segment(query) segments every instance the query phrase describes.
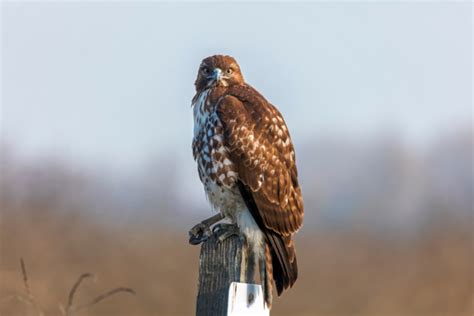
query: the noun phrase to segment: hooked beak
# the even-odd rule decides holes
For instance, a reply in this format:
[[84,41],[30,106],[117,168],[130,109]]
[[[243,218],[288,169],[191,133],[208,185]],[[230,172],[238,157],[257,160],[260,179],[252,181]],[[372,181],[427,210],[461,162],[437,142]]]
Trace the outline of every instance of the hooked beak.
[[213,80],[217,82],[221,80],[222,76],[222,70],[218,68],[214,69],[212,74],[211,77]]

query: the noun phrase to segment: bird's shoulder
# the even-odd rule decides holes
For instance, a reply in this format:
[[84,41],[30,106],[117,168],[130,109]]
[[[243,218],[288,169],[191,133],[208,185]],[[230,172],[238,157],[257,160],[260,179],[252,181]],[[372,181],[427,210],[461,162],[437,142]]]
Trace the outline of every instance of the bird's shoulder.
[[231,86],[220,94],[215,94],[211,93],[211,101],[217,105],[216,109],[218,113],[224,120],[239,117],[246,120],[249,124],[251,122],[255,123],[257,129],[268,129],[273,124],[285,124],[283,117],[278,109],[272,104],[255,88],[248,84]]

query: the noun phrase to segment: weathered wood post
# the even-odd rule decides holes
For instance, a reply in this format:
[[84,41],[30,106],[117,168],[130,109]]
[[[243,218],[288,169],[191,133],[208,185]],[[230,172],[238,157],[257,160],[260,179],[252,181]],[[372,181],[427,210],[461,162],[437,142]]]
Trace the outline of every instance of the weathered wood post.
[[199,280],[196,311],[196,316],[226,316],[249,315],[261,316],[269,315],[269,311],[263,306],[263,296],[261,286],[253,284],[237,283],[244,279],[244,273],[245,268],[241,268],[243,255],[245,258],[245,246],[241,239],[237,236],[231,236],[220,243],[213,234],[209,239],[202,244],[199,263]]

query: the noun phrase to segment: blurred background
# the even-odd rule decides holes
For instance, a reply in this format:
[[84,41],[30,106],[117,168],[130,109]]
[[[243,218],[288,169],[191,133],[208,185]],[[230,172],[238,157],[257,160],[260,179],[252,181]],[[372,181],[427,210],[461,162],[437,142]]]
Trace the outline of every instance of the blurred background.
[[81,285],[75,299],[79,305],[116,286],[129,286],[137,292],[136,296],[120,293],[84,311],[84,315],[193,315],[197,288],[199,247],[187,245],[187,229],[211,214],[191,154],[193,82],[201,59],[212,54],[229,54],[238,59],[246,79],[283,112],[295,145],[306,210],[304,227],[296,236],[300,277],[294,288],[275,301],[273,315],[473,315],[473,217],[472,6],[471,2],[309,3],[167,3],[130,1],[113,3],[1,2],[1,132],[0,315],[36,315],[33,308],[7,296],[25,293],[19,261],[25,259],[31,291],[46,315],[60,315],[60,306],[67,303],[69,289],[81,273],[90,272],[97,276]]

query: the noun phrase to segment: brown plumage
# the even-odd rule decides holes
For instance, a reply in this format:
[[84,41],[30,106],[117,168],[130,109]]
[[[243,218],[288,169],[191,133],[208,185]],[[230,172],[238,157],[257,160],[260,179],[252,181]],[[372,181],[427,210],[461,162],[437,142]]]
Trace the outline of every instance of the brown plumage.
[[199,173],[211,201],[224,215],[235,219],[236,215],[223,209],[230,206],[221,200],[213,200],[214,188],[209,183],[225,189],[242,199],[264,237],[264,243],[262,251],[266,265],[266,275],[261,277],[266,293],[267,304],[271,305],[271,280],[274,279],[278,295],[294,284],[298,275],[293,236],[302,225],[304,212],[301,190],[298,181],[294,150],[287,126],[280,112],[252,87],[245,83],[237,62],[230,56],[215,55],[203,60],[195,84],[197,93],[193,100],[195,121],[195,137],[193,141],[193,154],[198,163]]

